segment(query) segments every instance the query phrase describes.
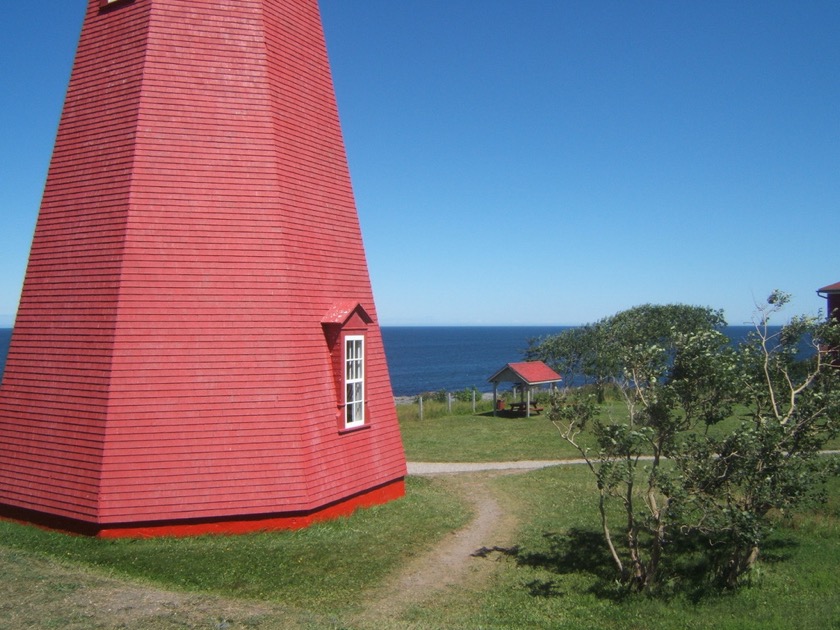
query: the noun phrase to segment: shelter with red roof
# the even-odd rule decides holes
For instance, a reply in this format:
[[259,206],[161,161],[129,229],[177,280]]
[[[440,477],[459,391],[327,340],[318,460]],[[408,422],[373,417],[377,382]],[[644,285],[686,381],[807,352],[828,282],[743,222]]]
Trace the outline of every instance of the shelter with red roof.
[[509,363],[495,373],[487,380],[493,384],[494,416],[499,409],[498,388],[500,383],[513,383],[520,392],[521,398],[520,403],[514,403],[515,408],[521,410],[526,416],[530,416],[532,411],[539,411],[532,403],[532,390],[538,387],[548,385],[553,387],[562,380],[562,376],[558,374],[542,361]]

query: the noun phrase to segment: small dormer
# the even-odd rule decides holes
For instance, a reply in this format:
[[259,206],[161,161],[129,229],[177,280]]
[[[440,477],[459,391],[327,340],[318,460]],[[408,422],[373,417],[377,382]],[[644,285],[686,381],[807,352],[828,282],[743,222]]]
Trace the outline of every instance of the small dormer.
[[321,321],[331,359],[338,403],[338,423],[340,431],[362,428],[368,424],[366,397],[366,337],[369,326],[373,320],[359,302],[347,301],[334,304]]

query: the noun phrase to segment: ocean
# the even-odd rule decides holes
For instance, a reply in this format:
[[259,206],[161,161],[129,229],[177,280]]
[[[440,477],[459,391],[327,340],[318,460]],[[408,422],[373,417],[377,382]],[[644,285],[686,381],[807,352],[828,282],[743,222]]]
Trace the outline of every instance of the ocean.
[[[456,391],[474,387],[483,392],[493,391],[487,379],[507,363],[521,361],[529,340],[561,332],[568,327],[555,326],[441,327],[386,327],[381,328],[394,396],[412,396],[420,393],[444,390]],[[11,329],[0,329],[0,375],[3,370],[11,336]],[[735,341],[741,340],[752,327],[736,326],[725,329],[729,337]]]
[[[571,327],[562,326],[522,327],[518,326],[480,327],[383,327],[382,333],[394,396],[411,396],[423,393],[444,390],[452,392],[474,387],[483,392],[493,391],[487,379],[508,363],[522,361],[530,340],[556,334]],[[755,328],[751,326],[728,326],[724,331],[734,344],[741,341]]]
[[521,361],[531,339],[558,333],[568,327],[526,327],[514,326],[480,327],[393,327],[382,326],[381,330],[393,389],[395,396],[408,396],[440,390],[456,391],[474,387],[483,392],[492,391],[488,378],[508,363]]
[[11,339],[12,329],[10,328],[0,328],[0,376],[2,376],[4,369]]

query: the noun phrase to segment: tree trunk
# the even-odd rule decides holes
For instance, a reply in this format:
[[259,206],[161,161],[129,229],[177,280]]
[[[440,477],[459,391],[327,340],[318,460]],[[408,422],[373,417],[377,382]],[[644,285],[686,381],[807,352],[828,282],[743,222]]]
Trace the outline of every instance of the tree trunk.
[[740,547],[734,550],[727,568],[727,573],[725,577],[725,582],[727,587],[733,589],[737,587],[741,577],[751,569],[757,560],[759,553],[759,547],[754,545],[748,548]]
[[665,526],[663,510],[667,508],[660,508],[656,496],[655,474],[660,464],[661,442],[655,446],[654,457],[648,479],[648,486],[646,500],[650,513],[654,520],[653,537],[645,577],[644,590],[652,591],[658,579],[658,566],[662,556],[665,537]]
[[616,566],[618,572],[623,581],[625,578],[625,569],[612,540],[610,531],[607,519],[604,490],[601,490],[601,494],[599,503],[599,507],[603,532],[612,558]]

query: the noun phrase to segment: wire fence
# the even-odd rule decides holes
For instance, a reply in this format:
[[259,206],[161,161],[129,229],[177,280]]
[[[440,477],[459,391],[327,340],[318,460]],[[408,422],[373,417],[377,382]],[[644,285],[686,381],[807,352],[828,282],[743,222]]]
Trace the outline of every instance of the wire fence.
[[398,416],[402,420],[422,420],[450,416],[492,414],[493,408],[493,400],[474,389],[469,396],[465,396],[464,392],[434,392],[421,395],[409,400],[403,399],[397,401]]

